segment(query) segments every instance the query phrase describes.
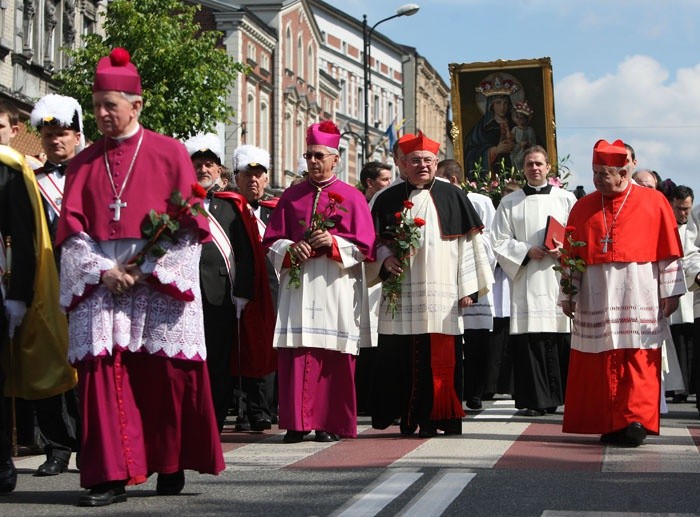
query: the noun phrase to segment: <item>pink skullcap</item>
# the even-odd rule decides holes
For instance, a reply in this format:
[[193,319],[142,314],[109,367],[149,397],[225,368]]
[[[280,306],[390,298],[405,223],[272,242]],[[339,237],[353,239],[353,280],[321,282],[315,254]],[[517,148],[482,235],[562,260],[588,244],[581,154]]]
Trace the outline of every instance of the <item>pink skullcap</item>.
[[111,51],[109,55],[100,59],[97,64],[93,86],[93,92],[104,91],[118,91],[132,94],[141,95],[142,91],[141,83],[141,79],[137,69],[130,60],[130,55],[128,51],[119,46]]
[[597,165],[616,167],[621,167],[625,166],[627,159],[627,151],[623,141],[618,139],[611,144],[605,140],[599,140],[594,146],[592,164]]
[[307,130],[307,134],[306,141],[307,145],[323,145],[334,149],[338,149],[341,136],[338,128],[332,121],[328,120],[312,125]]
[[405,135],[399,141],[399,145],[404,155],[417,151],[428,151],[436,155],[438,154],[440,146],[439,143],[428,138],[420,130],[417,135]]

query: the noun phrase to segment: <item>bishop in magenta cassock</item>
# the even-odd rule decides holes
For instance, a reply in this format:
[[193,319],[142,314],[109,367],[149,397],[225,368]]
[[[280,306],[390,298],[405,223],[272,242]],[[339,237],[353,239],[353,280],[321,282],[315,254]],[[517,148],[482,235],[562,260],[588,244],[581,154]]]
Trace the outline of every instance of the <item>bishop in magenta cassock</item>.
[[184,468],[214,475],[225,468],[212,405],[207,368],[198,269],[201,241],[209,237],[209,226],[204,216],[184,216],[176,241],[163,244],[167,253],[159,259],[149,254],[140,266],[128,262],[145,244],[140,225],[151,209],[165,213],[171,193],[177,189],[187,198],[197,180],[185,147],[175,140],[144,129],[137,120],[142,106],[140,77],[125,49],[116,49],[98,62],[93,87],[93,106],[98,127],[104,136],[72,160],[67,177],[56,244],[62,246],[61,269],[61,303],[69,314],[69,358],[78,370],[82,414],[81,485],[92,490],[79,499],[80,506],[102,506],[126,500],[124,485],[142,483],[152,473],[158,473],[157,494],[175,495],[184,488]]
[[[308,180],[288,188],[281,197],[269,220],[263,242],[275,267],[280,273],[279,301],[274,343],[278,351],[279,427],[287,430],[285,443],[300,442],[306,433],[316,430],[316,441],[329,441],[342,437],[356,437],[357,431],[354,374],[360,339],[360,319],[362,296],[362,262],[373,258],[374,234],[370,213],[363,195],[355,188],[341,181],[333,172],[340,159],[338,148],[341,134],[332,122],[326,121],[308,127],[306,159],[309,171]],[[314,213],[325,213],[332,227],[308,232]],[[300,264],[298,288],[290,281],[292,260]]]
[[639,186],[629,180],[631,172],[626,164],[627,155],[624,143],[618,140],[611,144],[602,140],[596,143],[593,152],[593,179],[596,191],[579,200],[572,209],[567,225],[574,241],[584,242],[585,246],[572,248],[566,245],[569,253],[583,258],[587,266],[581,277],[573,280],[578,284],[578,292],[572,297],[562,294],[560,302],[565,313],[573,318],[571,353],[563,425],[564,432],[602,435],[601,442],[640,446],[647,435],[659,433],[660,382],[663,341],[672,339],[667,319],[678,306],[678,299],[686,290],[680,259],[683,253],[674,215],[670,205],[659,191]]

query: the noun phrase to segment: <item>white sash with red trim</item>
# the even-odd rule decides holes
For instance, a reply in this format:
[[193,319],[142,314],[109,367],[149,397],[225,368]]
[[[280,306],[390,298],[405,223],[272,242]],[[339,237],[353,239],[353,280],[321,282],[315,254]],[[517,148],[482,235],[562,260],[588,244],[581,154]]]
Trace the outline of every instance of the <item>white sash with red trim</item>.
[[214,243],[224,259],[231,284],[231,295],[233,300],[233,288],[236,274],[235,267],[234,253],[229,238],[216,218],[209,214],[210,234]]
[[41,173],[36,174],[36,177],[39,189],[43,197],[54,211],[56,216],[60,216],[61,205],[63,194],[63,181],[58,180],[55,176],[41,172]]

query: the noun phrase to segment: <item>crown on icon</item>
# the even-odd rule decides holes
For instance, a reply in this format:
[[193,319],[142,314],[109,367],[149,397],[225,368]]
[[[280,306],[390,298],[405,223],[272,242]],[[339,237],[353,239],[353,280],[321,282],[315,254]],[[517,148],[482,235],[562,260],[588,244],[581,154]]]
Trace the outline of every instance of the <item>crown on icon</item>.
[[511,95],[517,92],[520,88],[518,84],[512,80],[503,78],[499,76],[495,76],[490,80],[486,80],[480,83],[475,89],[476,92],[482,94],[487,97],[495,95]]
[[526,100],[522,100],[524,101],[516,102],[513,106],[514,111],[523,114],[527,116],[531,116],[535,113],[533,109]]

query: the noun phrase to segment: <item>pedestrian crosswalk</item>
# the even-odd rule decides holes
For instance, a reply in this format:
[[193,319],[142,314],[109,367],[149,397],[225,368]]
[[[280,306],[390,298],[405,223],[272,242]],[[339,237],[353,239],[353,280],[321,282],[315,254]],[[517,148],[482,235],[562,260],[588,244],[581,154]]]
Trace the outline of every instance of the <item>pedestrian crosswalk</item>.
[[470,412],[463,421],[463,434],[424,439],[417,436],[408,437],[400,436],[398,425],[383,431],[372,429],[367,421],[358,424],[358,439],[327,443],[315,443],[311,434],[303,443],[285,444],[281,441],[285,431],[247,436],[248,442],[239,442],[240,434],[224,434],[224,445],[227,467],[233,471],[255,469],[324,469],[381,468],[402,469],[443,468],[466,469],[530,469],[558,471],[625,472],[700,472],[700,431],[692,420],[685,425],[662,426],[660,436],[649,436],[645,446],[634,449],[601,445],[598,435],[575,435],[561,433],[561,413],[538,418],[523,418],[518,416],[512,400],[497,400],[480,412]]

